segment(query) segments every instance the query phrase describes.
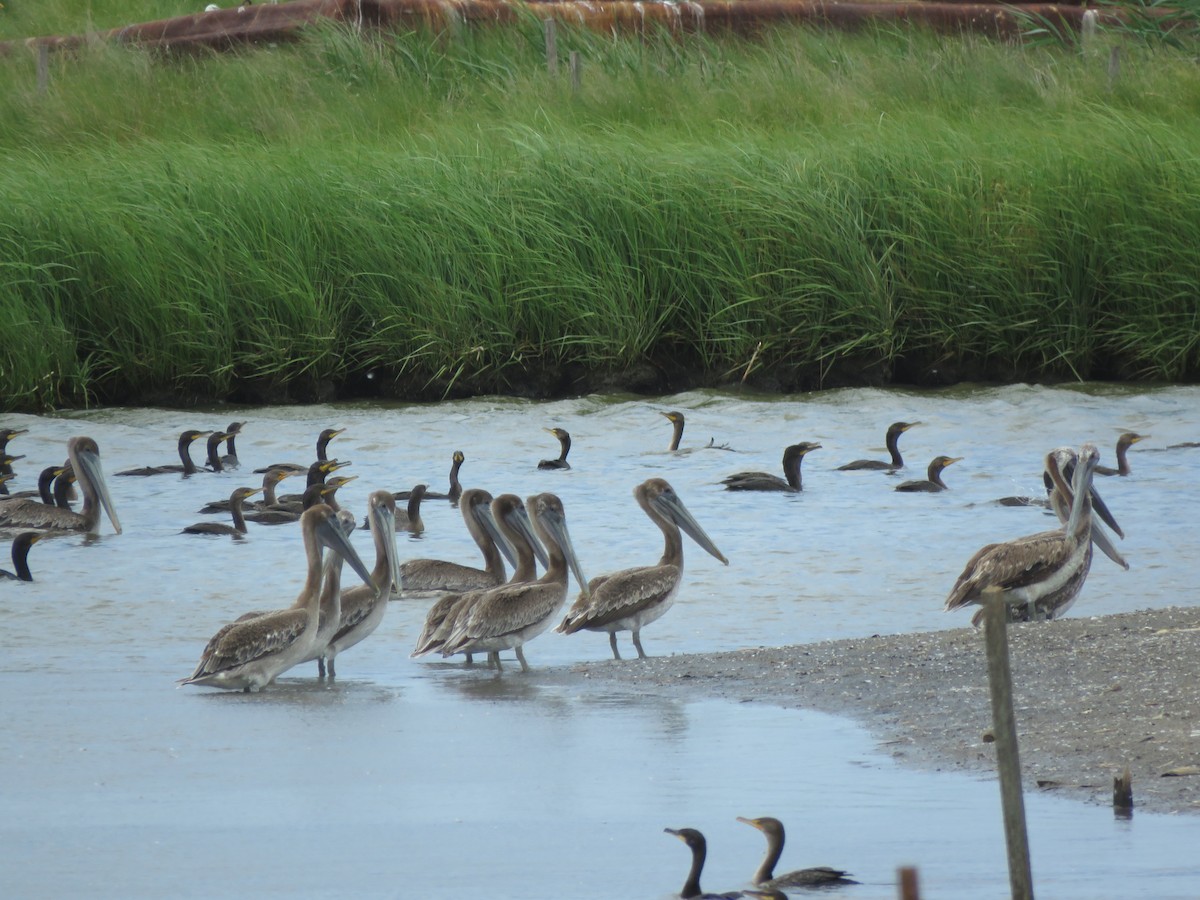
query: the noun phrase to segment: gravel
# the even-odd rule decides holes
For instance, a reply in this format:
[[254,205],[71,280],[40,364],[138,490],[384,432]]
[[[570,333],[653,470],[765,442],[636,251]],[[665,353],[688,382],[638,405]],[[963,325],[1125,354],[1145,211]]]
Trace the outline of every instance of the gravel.
[[[1026,790],[1051,790],[1091,802],[1111,804],[1114,777],[1130,767],[1135,809],[1169,813],[1200,813],[1200,608],[1170,608],[1107,616],[1012,625],[1009,632],[1020,753]],[[769,703],[845,715],[863,722],[895,758],[932,770],[994,771],[994,744],[990,743],[991,716],[982,630],[963,629],[881,636],[786,647],[579,664],[550,677],[577,683],[580,677],[607,688],[618,685],[639,694]]]

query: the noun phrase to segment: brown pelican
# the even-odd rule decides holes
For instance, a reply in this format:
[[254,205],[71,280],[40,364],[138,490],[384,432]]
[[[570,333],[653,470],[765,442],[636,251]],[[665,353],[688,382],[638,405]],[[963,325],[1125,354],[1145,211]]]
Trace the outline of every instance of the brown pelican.
[[[450,501],[452,505],[457,505],[463,491],[459,478],[461,467],[466,458],[461,451],[456,450],[453,454],[451,468],[449,474],[449,490],[445,493],[426,491],[423,499],[444,499]],[[402,491],[394,494],[396,501],[404,501],[410,499],[411,491]]]
[[914,480],[906,481],[896,486],[895,490],[901,492],[939,492],[949,489],[940,476],[943,470],[948,466],[963,459],[962,457],[950,457],[943,455],[939,455],[932,460],[927,469],[927,478],[923,480]]
[[647,657],[640,642],[640,631],[646,625],[658,619],[673,605],[681,583],[683,571],[683,549],[681,529],[708,553],[727,565],[728,561],[688,511],[669,483],[659,478],[651,478],[634,489],[634,495],[639,505],[664,534],[664,551],[656,565],[632,568],[597,577],[577,599],[556,629],[560,633],[571,634],[581,630],[606,631],[610,636],[610,645],[616,660],[621,658],[617,647],[616,632],[630,630],[639,659]]
[[367,584],[371,584],[371,576],[346,536],[334,510],[322,503],[305,512],[300,522],[307,562],[307,576],[300,593],[292,607],[244,619],[225,626],[209,641],[193,674],[180,682],[246,691],[257,691],[301,660],[312,645],[319,623],[319,600],[322,570],[322,546],[344,557]]
[[[546,567],[550,561],[534,532],[522,499],[513,494],[502,494],[490,503],[490,518],[499,532],[497,543],[508,548],[515,556],[513,573],[507,584],[514,585],[533,581],[536,576],[535,556]],[[424,626],[411,656],[416,657],[442,648],[446,640],[455,629],[459,616],[467,612],[480,597],[486,594],[489,589],[478,589],[458,594],[449,594],[433,604],[427,614]],[[489,654],[489,663],[497,664],[498,652]],[[466,653],[467,662],[472,663],[472,653]]]
[[886,445],[890,455],[890,461],[884,461],[869,459],[860,459],[838,467],[838,471],[867,470],[883,470],[890,473],[904,467],[904,463],[898,447],[898,441],[901,435],[911,428],[921,424],[920,422],[896,422],[889,426],[886,435]]
[[[1128,571],[1129,565],[1110,540],[1104,526],[1109,527],[1118,537],[1124,537],[1123,532],[1093,484],[1085,501],[1085,512],[1094,511],[1104,523],[1092,521],[1090,541],[1081,564],[1060,588],[1039,599],[1034,610],[1034,619],[1054,619],[1064,614],[1075,602],[1089,573],[1093,554],[1093,546],[1097,547],[1116,564]],[[1069,520],[1073,497],[1072,491],[1066,480],[1073,475],[1079,457],[1072,448],[1057,448],[1047,457],[1045,478],[1051,485],[1048,503],[1064,526]],[[1030,613],[1026,607],[1009,607],[1009,621],[1029,621]],[[979,627],[983,620],[984,612],[982,608],[972,616],[972,626]]]
[[15,500],[0,504],[0,527],[23,528],[57,531],[97,533],[102,507],[107,514],[116,533],[122,533],[102,471],[98,446],[94,439],[84,436],[76,436],[68,439],[68,454],[72,469],[84,496],[82,509],[78,512],[56,506],[51,507],[32,499]]
[[42,539],[45,535],[40,532],[20,532],[12,542],[11,551],[11,556],[14,568],[13,572],[0,569],[0,578],[14,580],[33,581],[28,562],[28,555],[32,545]]
[[211,432],[188,429],[182,432],[179,437],[177,446],[181,464],[173,464],[157,466],[149,466],[125,470],[115,473],[116,476],[149,476],[161,474],[181,473],[185,475],[191,475],[200,471],[195,464],[190,455],[190,446],[195,440],[206,435]]
[[180,532],[186,534],[219,535],[241,537],[247,533],[246,519],[243,510],[243,503],[245,499],[260,492],[262,488],[239,487],[233,491],[229,499],[229,504],[233,525],[214,522],[201,522],[186,527]]
[[563,470],[571,468],[567,460],[567,456],[571,447],[571,438],[569,433],[564,429],[556,427],[551,429],[543,429],[554,436],[560,441],[560,454],[558,458],[542,460],[538,463],[538,469],[545,470],[552,470],[556,469]]
[[[458,593],[498,586],[506,580],[502,554],[512,553],[493,519],[490,508],[493,498],[485,489],[472,488],[462,492],[459,504],[467,530],[483,555],[485,568],[475,568],[452,562],[430,559],[411,559],[400,565],[400,588],[402,593],[445,591]],[[510,562],[516,564],[515,558],[510,556]]]
[[1127,476],[1132,472],[1127,457],[1128,448],[1133,444],[1150,437],[1150,435],[1144,435],[1133,432],[1124,432],[1118,439],[1116,446],[1116,456],[1118,465],[1116,468],[1100,465],[1096,467],[1095,475],[1110,476],[1116,475]]
[[[1078,578],[1090,556],[1092,529],[1090,493],[1093,471],[1100,454],[1093,444],[1084,444],[1070,486],[1061,488],[1064,496],[1070,496],[1070,509],[1068,519],[1063,528],[1039,533],[1004,543],[986,545],[971,558],[955,583],[945,603],[945,610],[953,610],[972,603],[982,604],[989,595],[1001,594],[1008,605],[1024,609],[1016,611],[1031,618],[1046,617],[1046,604],[1051,603]],[[1058,474],[1058,464],[1052,452],[1046,459],[1047,471]]]
[[675,836],[690,848],[692,855],[691,868],[679,895],[684,900],[692,900],[697,897],[701,900],[733,900],[741,896],[741,892],[732,892],[716,894],[702,892],[700,880],[706,857],[706,839],[700,831],[690,828],[674,829],[665,827],[664,832]]
[[800,869],[777,876],[773,874],[784,847],[785,837],[784,827],[779,820],[771,817],[749,818],[737,817],[737,821],[750,825],[763,833],[767,841],[767,851],[761,864],[751,880],[757,886],[775,889],[794,887],[814,887],[859,883],[849,878],[849,872],[824,866]]
[[243,515],[247,521],[262,525],[277,525],[288,524],[300,521],[303,512],[315,505],[330,505],[325,502],[328,497],[337,490],[337,484],[317,483],[307,488],[302,496],[301,508],[297,510],[289,505],[254,511]]
[[[326,673],[325,658],[328,645],[341,626],[341,579],[344,560],[337,553],[328,553],[325,558],[322,573],[322,584],[319,602],[318,627],[311,647],[299,664],[316,660],[318,664],[318,677],[324,677]],[[348,538],[357,525],[354,515],[346,510],[339,510],[337,514],[338,523]]]
[[820,444],[811,442],[804,442],[786,447],[783,455],[782,466],[786,480],[765,472],[742,472],[727,477],[721,482],[729,491],[769,491],[798,492],[802,491],[801,466],[804,456],[813,450],[822,448]]
[[[288,470],[270,470],[263,474],[261,490],[263,494],[263,498],[250,504],[250,509],[261,510],[277,507],[278,503],[276,492],[277,485],[283,480],[296,474]],[[230,512],[230,502],[227,497],[219,500],[211,501],[198,511],[203,514]]]
[[[368,524],[375,546],[376,560],[372,578],[375,587],[359,586],[342,592],[340,599],[340,625],[326,647],[324,658],[330,677],[336,677],[335,660],[338,654],[360,642],[375,631],[383,617],[390,596],[399,580],[397,553],[395,543],[395,502],[390,491],[376,490],[368,498]],[[318,666],[322,675],[325,671]]]
[[485,592],[461,615],[442,648],[443,657],[459,653],[485,652],[497,654],[493,657],[499,669],[498,651],[513,648],[524,672],[529,669],[523,653],[523,645],[546,630],[566,598],[569,568],[587,596],[588,588],[571,541],[561,500],[552,493],[540,493],[529,498],[526,505],[535,534],[547,551],[550,560],[545,573],[538,581],[501,586]]
[[[338,429],[328,428],[321,431],[316,442],[316,462],[323,462],[327,460],[327,447],[331,440],[345,431],[345,429]],[[275,463],[269,466],[254,470],[256,474],[261,474],[272,468],[281,468],[290,470],[297,473],[306,471],[311,467],[307,465],[294,463]]]

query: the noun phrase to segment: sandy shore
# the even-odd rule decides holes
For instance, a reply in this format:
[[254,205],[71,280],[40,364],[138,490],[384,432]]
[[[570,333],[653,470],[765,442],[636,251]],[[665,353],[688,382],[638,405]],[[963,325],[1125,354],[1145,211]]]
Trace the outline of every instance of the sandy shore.
[[[1200,608],[1173,608],[1094,618],[1072,618],[1010,627],[1010,649],[1022,765],[1027,790],[1051,790],[1099,803],[1111,804],[1113,777],[1128,766],[1132,773],[1135,810],[1200,813]],[[645,693],[721,698],[818,710],[857,718],[877,735],[886,753],[926,768],[994,772],[994,745],[983,740],[992,723],[982,631],[967,628],[929,633],[874,637],[778,648],[745,649],[724,653],[581,664],[559,672],[560,677]]]

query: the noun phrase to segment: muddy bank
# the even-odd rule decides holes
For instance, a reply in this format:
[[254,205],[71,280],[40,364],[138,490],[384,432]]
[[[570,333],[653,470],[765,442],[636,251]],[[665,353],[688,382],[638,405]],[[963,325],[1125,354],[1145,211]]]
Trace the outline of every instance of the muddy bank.
[[[1200,812],[1200,608],[1173,608],[1094,618],[1069,618],[1055,622],[1014,625],[1009,632],[1021,757],[1027,790],[1049,790],[1098,803],[1111,804],[1112,780],[1127,764],[1132,772],[1135,809],[1159,812]],[[991,723],[982,630],[960,629],[919,634],[883,636],[779,648],[744,649],[727,653],[580,664],[553,676],[648,694],[668,693],[815,709],[856,718],[873,730],[886,750],[898,759],[932,769],[994,772],[993,745],[982,740]]]

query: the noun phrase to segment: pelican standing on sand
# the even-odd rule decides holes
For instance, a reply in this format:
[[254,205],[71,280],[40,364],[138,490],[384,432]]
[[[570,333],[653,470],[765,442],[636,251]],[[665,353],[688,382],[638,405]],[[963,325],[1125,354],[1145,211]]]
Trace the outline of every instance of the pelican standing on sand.
[[[1059,593],[1077,577],[1090,557],[1092,520],[1089,498],[1093,473],[1099,459],[1098,449],[1091,443],[1082,446],[1068,493],[1071,499],[1068,521],[1061,529],[1042,532],[1004,543],[986,545],[971,558],[953,586],[945,603],[947,611],[971,604],[983,604],[989,596],[1001,594],[1008,605],[1019,608],[1014,612],[1033,618],[1038,618],[1040,606]],[[1046,460],[1047,471],[1058,472],[1058,467],[1052,452]]]
[[56,506],[52,507],[32,499],[13,501],[0,505],[0,527],[29,528],[52,531],[97,533],[102,507],[110,520],[116,533],[120,534],[122,530],[101,467],[99,448],[95,440],[86,436],[76,436],[68,439],[68,457],[76,480],[84,497],[81,510],[77,512]]
[[889,452],[890,459],[886,461],[871,459],[859,459],[838,467],[838,471],[851,471],[866,470],[885,471],[891,474],[905,465],[898,447],[898,442],[901,435],[911,428],[921,424],[920,422],[894,422],[887,430],[885,440],[886,446]]
[[[1064,614],[1073,604],[1081,591],[1089,572],[1093,556],[1093,546],[1097,547],[1116,564],[1127,571],[1130,565],[1116,549],[1105,530],[1106,525],[1119,537],[1124,538],[1123,532],[1093,484],[1085,501],[1084,515],[1097,514],[1102,521],[1098,522],[1092,517],[1090,539],[1082,562],[1058,588],[1039,598],[1031,616],[1036,619],[1055,619]],[[1066,526],[1070,517],[1073,495],[1067,479],[1072,477],[1078,461],[1078,454],[1071,447],[1060,447],[1047,455],[1045,477],[1051,486],[1048,502],[1061,523]],[[1026,607],[1009,607],[1009,621],[1030,621],[1030,612]],[[972,617],[971,624],[976,628],[982,624],[986,610],[981,608]]]
[[312,646],[319,623],[319,605],[322,569],[322,547],[342,555],[373,591],[371,576],[346,536],[334,510],[322,503],[305,512],[300,521],[307,563],[306,580],[296,601],[291,608],[268,613],[226,625],[209,641],[193,674],[180,682],[251,692],[259,690],[300,661]]
[[763,833],[767,842],[767,850],[762,862],[751,880],[756,886],[771,889],[780,889],[796,887],[815,887],[859,883],[849,878],[849,872],[824,866],[801,869],[775,876],[774,869],[782,853],[785,842],[785,830],[780,820],[770,817],[749,818],[737,816],[737,821],[747,824]]
[[[529,498],[526,505],[535,534],[547,551],[550,560],[546,572],[538,581],[498,587],[483,593],[461,617],[442,648],[443,657],[458,653],[485,652],[494,653],[513,648],[524,672],[530,670],[522,650],[523,645],[546,630],[566,599],[569,571],[573,572],[585,596],[588,592],[587,583],[572,545],[561,500],[552,493],[541,493]],[[494,659],[499,668],[500,661],[497,654]]]
[[646,658],[640,639],[641,628],[663,616],[673,604],[681,583],[683,571],[683,548],[681,530],[689,535],[701,548],[727,566],[728,561],[686,508],[669,483],[659,478],[651,478],[634,489],[634,495],[639,505],[662,532],[664,539],[663,553],[656,565],[631,568],[595,578],[580,595],[556,629],[560,633],[571,634],[581,630],[608,632],[614,659],[620,659],[615,633],[629,630],[639,658]]
[[[513,553],[514,571],[507,584],[512,585],[532,582],[536,576],[536,559],[547,567],[549,558],[534,532],[523,502],[519,497],[513,494],[502,494],[491,502],[489,511],[492,521],[501,534],[496,540]],[[441,649],[456,627],[459,617],[466,614],[480,597],[485,595],[490,587],[457,594],[449,594],[433,604],[427,613],[422,633],[418,638],[411,656],[416,657]],[[489,664],[498,669],[498,651],[489,653]],[[466,652],[467,663],[472,664],[472,653]]]
[[782,460],[784,478],[764,472],[742,472],[727,477],[720,482],[730,491],[763,491],[802,492],[801,465],[804,457],[810,452],[821,447],[820,443],[802,442],[786,447]]
[[[493,498],[485,489],[472,488],[463,491],[459,499],[459,506],[468,532],[484,557],[484,569],[476,568],[452,562],[432,559],[411,559],[400,565],[400,588],[402,593],[445,591],[458,593],[498,586],[505,581],[505,570],[502,554],[512,553],[492,517],[490,508]],[[516,565],[516,560],[510,556],[510,562]]]
[[399,581],[397,553],[395,542],[395,502],[390,491],[378,490],[369,495],[367,522],[373,538],[376,554],[376,561],[372,576],[374,586],[359,586],[342,592],[340,599],[340,625],[325,649],[323,661],[318,660],[319,674],[324,675],[327,667],[329,677],[336,677],[335,660],[338,654],[360,642],[376,630],[382,619],[392,592]]

